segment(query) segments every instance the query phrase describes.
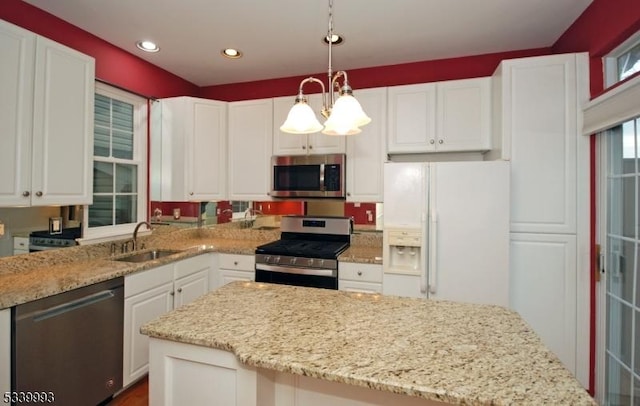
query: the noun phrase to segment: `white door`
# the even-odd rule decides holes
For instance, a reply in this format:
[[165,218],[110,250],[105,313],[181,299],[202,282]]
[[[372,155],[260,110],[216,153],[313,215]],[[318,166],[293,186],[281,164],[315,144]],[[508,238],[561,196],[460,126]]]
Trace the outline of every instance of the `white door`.
[[414,153],[435,151],[436,122],[436,83],[388,87],[388,153]]
[[605,405],[640,405],[640,208],[640,170],[639,166],[640,150],[640,118],[627,122],[605,133],[605,145],[601,168],[604,180],[602,190],[606,195],[601,197],[602,206],[607,208],[599,212],[601,228],[600,241],[604,248],[604,284],[600,284],[599,299],[604,316],[599,319],[600,329],[598,349],[600,363],[598,368],[600,385],[604,386],[604,392],[599,395]]
[[174,286],[175,291],[174,308],[177,308],[183,305],[191,302],[207,293],[209,289],[209,282],[208,280],[209,270],[205,269],[196,273],[176,280]]
[[430,187],[429,192],[429,235],[428,278],[429,294],[430,298],[509,306],[509,162],[504,161],[480,162],[452,162],[431,164],[429,168]]

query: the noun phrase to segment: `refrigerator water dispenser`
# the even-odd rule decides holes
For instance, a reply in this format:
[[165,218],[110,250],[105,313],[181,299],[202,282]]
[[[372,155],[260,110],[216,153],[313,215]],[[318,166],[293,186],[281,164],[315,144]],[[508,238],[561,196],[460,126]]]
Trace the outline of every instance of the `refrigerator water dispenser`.
[[421,273],[421,256],[427,254],[422,252],[422,234],[420,229],[408,228],[400,229],[388,229],[384,230],[383,241],[385,256],[389,260],[384,263],[384,272],[389,273],[396,273],[417,275]]

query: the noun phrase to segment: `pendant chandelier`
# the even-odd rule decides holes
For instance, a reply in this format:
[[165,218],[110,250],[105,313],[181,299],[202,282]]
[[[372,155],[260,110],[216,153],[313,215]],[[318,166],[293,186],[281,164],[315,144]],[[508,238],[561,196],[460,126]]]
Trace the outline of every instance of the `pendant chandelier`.
[[[321,131],[327,135],[353,135],[361,132],[360,127],[367,124],[371,121],[353,95],[353,91],[348,82],[347,72],[339,71],[333,74],[332,67],[332,44],[334,40],[333,27],[333,0],[329,0],[329,11],[327,40],[328,44],[328,93],[323,82],[313,77],[303,79],[300,84],[298,94],[285,122],[279,129],[284,132],[294,134],[307,134]],[[304,85],[311,82],[320,84],[322,91],[322,107],[321,114],[326,120],[324,126],[318,121],[303,92]],[[338,92],[338,98],[335,100],[335,92]],[[341,87],[338,81],[343,78]]]

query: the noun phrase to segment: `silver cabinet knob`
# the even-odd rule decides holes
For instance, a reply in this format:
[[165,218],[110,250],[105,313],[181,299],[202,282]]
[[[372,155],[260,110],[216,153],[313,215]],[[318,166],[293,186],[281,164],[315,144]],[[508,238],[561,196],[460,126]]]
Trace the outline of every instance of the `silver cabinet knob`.
[[435,142],[434,138],[433,140],[432,138],[430,141],[430,144],[434,144]]
[[234,266],[237,266],[238,264],[238,262],[236,261],[234,261]]
[[358,276],[362,276],[362,271],[358,271],[357,274]]
[[174,290],[173,292],[172,290],[170,293],[171,296],[174,296],[175,294]]
[[439,144],[443,144],[444,141],[441,139],[439,140]]
[[40,197],[43,196],[43,192],[41,191],[37,191],[36,194],[36,196]]
[[311,145],[310,144],[309,149],[313,149],[313,146]]
[[302,146],[302,149],[305,150],[306,148],[306,146]]
[[192,196],[194,195],[194,192],[192,192],[188,193]]
[[30,196],[30,192],[28,191],[24,191],[22,194],[22,196],[26,197]]
[[182,292],[182,288],[178,288],[177,292],[178,290],[178,293],[180,293]]

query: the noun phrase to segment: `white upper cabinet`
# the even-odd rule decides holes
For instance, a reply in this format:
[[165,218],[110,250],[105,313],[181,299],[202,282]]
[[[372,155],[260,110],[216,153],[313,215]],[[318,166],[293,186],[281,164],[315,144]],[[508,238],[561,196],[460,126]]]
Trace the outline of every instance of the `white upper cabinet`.
[[383,202],[383,164],[386,160],[385,137],[387,92],[387,88],[360,89],[354,94],[365,112],[373,120],[368,124],[362,127],[362,132],[356,135],[340,137],[326,137],[331,138],[346,138],[347,145],[346,150],[347,156],[346,171],[347,201],[354,202]]
[[94,59],[86,55],[6,22],[0,21],[0,108],[0,171],[3,175],[0,179],[0,206],[23,206],[92,204],[93,115],[95,67]]
[[228,104],[228,129],[229,163],[228,171],[229,187],[229,200],[270,200],[269,195],[271,179],[271,161],[273,138],[273,104],[272,99],[259,99],[246,101],[232,102]]
[[437,83],[437,90],[436,140],[429,140],[430,145],[435,145],[436,151],[486,151],[490,149],[491,145],[491,77],[449,81]]
[[[292,134],[281,132],[280,127],[286,119],[290,110],[294,103],[295,97],[293,96],[273,98],[273,155],[296,155],[319,154],[345,153],[345,141],[344,137],[336,136],[328,136],[320,132],[311,134]],[[322,98],[321,94],[312,94],[307,96],[309,105],[315,113],[320,123],[324,123],[325,119],[321,116],[320,112],[322,107]]]
[[221,200],[226,198],[226,102],[188,97],[176,97],[161,100],[152,106],[151,153],[151,190],[152,200],[169,201],[196,201]]
[[462,152],[467,151],[485,151],[491,149],[491,78],[476,78],[423,84],[388,87],[388,153]]
[[436,85],[432,83],[412,85],[388,87],[388,139],[387,152],[392,153],[410,153],[429,152],[435,150],[435,145],[429,142],[435,140],[436,130]]
[[588,85],[588,67],[585,54],[564,54],[503,61],[495,73],[493,80],[495,149],[488,154],[488,158],[512,160],[511,232],[576,233],[576,207],[577,183],[586,185],[584,177],[588,170],[588,138],[577,135],[581,102],[586,101]]

